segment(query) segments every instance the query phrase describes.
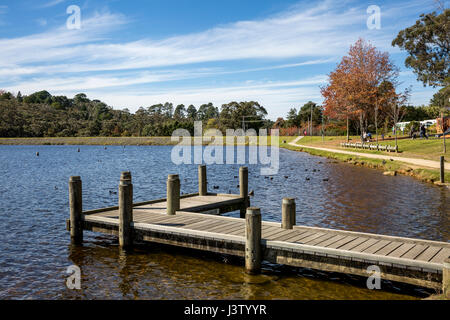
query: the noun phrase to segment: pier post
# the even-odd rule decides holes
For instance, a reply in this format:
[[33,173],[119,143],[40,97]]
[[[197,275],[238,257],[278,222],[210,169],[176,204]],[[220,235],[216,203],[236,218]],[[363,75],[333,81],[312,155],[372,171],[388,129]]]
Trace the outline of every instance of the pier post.
[[[129,196],[130,196],[132,203],[133,201],[133,192],[132,181],[131,172],[129,171],[123,171],[121,172],[120,181],[125,180],[127,180],[127,183],[131,184],[131,192]],[[129,179],[129,183],[128,181]]]
[[445,183],[445,170],[444,172],[445,168],[444,161],[444,156],[440,156],[440,181],[441,183]]
[[239,177],[240,197],[244,199],[244,203],[240,210],[240,216],[241,218],[245,218],[247,206],[248,208],[250,204],[249,202],[248,189],[248,168],[246,167],[240,167],[239,172]]
[[284,229],[293,229],[293,227],[296,223],[296,208],[295,199],[293,198],[283,198],[282,203],[282,222],[281,227]]
[[450,257],[445,260],[444,261],[443,265],[442,278],[442,284],[443,294],[446,299],[450,299]]
[[71,244],[81,244],[83,241],[83,227],[82,204],[82,182],[80,176],[71,176],[69,180],[69,194],[70,216],[70,226]]
[[167,214],[170,215],[175,215],[175,212],[180,209],[180,182],[179,177],[177,174],[173,174],[168,176],[167,183]]
[[261,243],[261,216],[260,209],[255,207],[248,207],[246,213],[246,227],[245,232],[246,236],[245,251],[245,269],[247,273],[252,274],[256,274],[260,273],[262,256]]
[[120,181],[119,186],[119,246],[125,248],[131,246],[133,241],[132,234],[132,228],[131,224],[133,220],[133,186],[131,182],[131,174],[128,172],[122,172]]
[[207,180],[206,169],[206,165],[199,165],[198,168],[198,182],[199,192],[199,196],[203,196],[207,195]]

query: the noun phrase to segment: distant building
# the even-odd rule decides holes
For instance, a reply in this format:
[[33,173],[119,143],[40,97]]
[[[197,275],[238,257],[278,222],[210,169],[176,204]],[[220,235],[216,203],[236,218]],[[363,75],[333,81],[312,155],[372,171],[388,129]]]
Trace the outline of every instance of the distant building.
[[[437,120],[435,119],[431,119],[429,120],[417,121],[420,122],[420,125],[425,125],[426,129],[427,128],[435,124],[436,124]],[[409,121],[407,122],[398,122],[396,125],[397,128],[403,132],[406,126],[413,121]]]

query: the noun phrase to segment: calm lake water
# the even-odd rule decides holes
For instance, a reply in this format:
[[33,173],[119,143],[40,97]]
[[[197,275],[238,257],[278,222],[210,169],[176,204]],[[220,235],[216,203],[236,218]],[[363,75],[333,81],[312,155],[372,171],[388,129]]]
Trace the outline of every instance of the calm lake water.
[[[176,166],[169,160],[172,147],[166,146],[91,146],[70,146],[0,146],[0,299],[289,299],[414,299],[428,294],[422,289],[386,281],[382,283],[382,290],[368,290],[365,286],[366,279],[338,274],[316,272],[312,270],[265,264],[262,276],[250,277],[244,273],[241,259],[151,244],[139,245],[130,253],[124,253],[118,248],[117,237],[85,232],[85,244],[81,247],[71,247],[69,235],[65,228],[65,221],[68,217],[68,180],[70,175],[80,175],[83,182],[83,202],[84,210],[117,204],[117,188],[121,170],[131,170],[133,177],[135,202],[164,197],[167,174],[180,173],[182,193],[197,192],[197,165]],[[260,175],[259,165],[249,165],[249,190],[255,190],[251,205],[260,206],[264,220],[281,221],[281,197],[289,196],[297,199],[297,224],[445,241],[450,241],[450,194],[447,190],[404,176],[383,176],[380,171],[353,166],[302,153],[280,149],[280,172],[271,179]],[[217,192],[238,193],[238,165],[210,165],[208,169],[209,190],[218,185]],[[81,290],[68,290],[65,284],[67,266],[77,264],[82,270]],[[239,213],[228,213],[235,217]]]

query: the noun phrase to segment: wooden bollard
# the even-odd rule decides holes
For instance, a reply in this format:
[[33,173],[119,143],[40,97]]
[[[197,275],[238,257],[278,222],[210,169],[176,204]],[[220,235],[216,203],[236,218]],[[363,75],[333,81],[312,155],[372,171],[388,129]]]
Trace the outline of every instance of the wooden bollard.
[[440,156],[440,181],[441,183],[445,183],[445,171],[444,156]]
[[132,202],[133,200],[133,192],[132,179],[131,172],[129,171],[123,171],[122,173],[121,171],[120,181],[125,180],[129,180],[129,184],[131,184],[131,192],[130,197]]
[[261,267],[262,254],[261,245],[261,216],[260,209],[255,207],[248,207],[246,213],[246,227],[245,232],[246,236],[245,251],[245,271],[250,274],[256,274],[260,273]]
[[206,165],[199,165],[198,168],[198,182],[199,194],[200,196],[204,196],[207,195],[207,180],[206,169]]
[[442,280],[442,284],[443,294],[446,299],[450,299],[450,257],[445,260],[444,261],[443,265]]
[[240,210],[240,216],[241,218],[245,218],[246,214],[246,210],[249,206],[250,205],[249,201],[248,190],[248,168],[246,167],[240,167],[239,172],[239,177],[240,197],[244,199],[244,203]]
[[180,183],[179,176],[175,174],[173,174],[168,176],[167,183],[167,214],[170,215],[175,215],[176,211],[180,209]]
[[70,216],[70,226],[71,244],[81,244],[83,241],[83,227],[82,204],[82,182],[80,176],[71,176],[69,180],[69,194]]
[[132,245],[132,228],[131,224],[133,220],[133,199],[132,201],[133,187],[131,181],[131,175],[129,179],[124,179],[128,176],[126,174],[122,173],[121,179],[119,185],[119,245],[124,248],[128,247]]
[[282,222],[281,227],[284,229],[293,229],[293,227],[296,223],[296,208],[295,199],[293,198],[283,198],[282,203]]

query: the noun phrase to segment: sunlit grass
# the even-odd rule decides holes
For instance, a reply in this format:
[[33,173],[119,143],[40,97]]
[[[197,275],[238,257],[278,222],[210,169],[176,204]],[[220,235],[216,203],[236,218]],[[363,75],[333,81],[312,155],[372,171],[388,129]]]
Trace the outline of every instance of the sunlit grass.
[[[428,139],[415,138],[414,140],[409,138],[405,139],[399,139],[397,140],[399,151],[399,156],[405,157],[426,159],[439,161],[440,156],[443,155],[443,140],[432,137]],[[340,142],[346,142],[346,136],[325,136],[323,142],[321,136],[314,136],[312,137],[305,137],[298,142],[298,144],[319,147],[340,148]],[[393,153],[374,150],[345,148],[349,150],[354,150],[362,153],[383,154],[387,154],[391,155]],[[379,136],[379,144],[384,145],[395,146],[395,140],[383,140]],[[351,142],[360,142],[360,136],[350,136]],[[448,150],[446,154],[450,156],[450,151]],[[450,145],[448,145],[446,149],[450,149]],[[376,143],[374,140],[372,144]]]

